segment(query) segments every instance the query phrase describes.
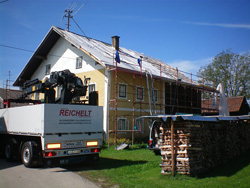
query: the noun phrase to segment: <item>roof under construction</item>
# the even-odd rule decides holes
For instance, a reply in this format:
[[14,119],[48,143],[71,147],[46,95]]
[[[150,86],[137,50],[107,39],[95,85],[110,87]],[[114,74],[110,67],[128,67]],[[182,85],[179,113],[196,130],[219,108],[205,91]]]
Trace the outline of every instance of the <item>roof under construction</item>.
[[[110,44],[80,35],[52,26],[52,27],[25,67],[15,82],[13,86],[22,86],[24,82],[30,79],[32,75],[42,62],[42,61],[46,59],[49,52],[53,47],[60,37],[62,37],[76,47],[88,55],[101,65],[107,68],[111,68],[115,66],[114,62],[116,51],[114,47]],[[119,51],[120,63],[117,65],[119,69],[123,69],[131,72],[140,72],[140,67],[138,63],[138,59],[142,59],[142,72],[151,74],[155,77],[161,77],[161,79],[168,80],[173,82],[177,80],[184,84],[192,85],[197,87],[201,87],[194,81],[178,71],[178,69],[170,66],[160,60],[145,55],[119,46]],[[211,91],[211,88],[207,89]]]
[[[143,72],[147,71],[151,73],[155,77],[160,75],[164,78],[172,80],[180,79],[184,82],[191,83],[191,80],[183,74],[177,71],[177,69],[170,66],[160,60],[150,57],[138,52],[121,47],[119,47],[119,52],[120,62],[118,65],[118,67],[126,70],[140,72],[140,67],[138,64],[138,59],[142,58],[142,70]],[[102,65],[106,67],[110,67],[114,66],[114,60],[116,52],[114,47],[110,44],[76,34],[68,31],[53,27],[58,34],[63,37],[75,46],[80,49],[86,53]]]

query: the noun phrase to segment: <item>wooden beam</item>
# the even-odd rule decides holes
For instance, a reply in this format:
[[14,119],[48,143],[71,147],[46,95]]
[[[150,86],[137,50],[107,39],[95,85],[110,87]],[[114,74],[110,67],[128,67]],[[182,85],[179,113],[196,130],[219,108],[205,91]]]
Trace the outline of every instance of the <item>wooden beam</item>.
[[172,118],[171,121],[171,149],[172,163],[172,175],[174,178],[175,174],[175,169],[176,165],[175,164],[175,159],[174,144],[174,122]]

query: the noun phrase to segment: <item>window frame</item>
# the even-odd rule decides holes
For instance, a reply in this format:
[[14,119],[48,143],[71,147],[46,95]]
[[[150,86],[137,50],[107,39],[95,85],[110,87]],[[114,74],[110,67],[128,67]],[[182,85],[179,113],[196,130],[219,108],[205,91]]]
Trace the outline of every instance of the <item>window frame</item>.
[[[96,87],[96,83],[91,83],[89,84],[88,85],[88,97],[90,93],[90,92],[94,91],[97,91]],[[94,86],[94,90],[92,90],[90,91],[90,86]]]
[[[121,131],[125,131],[128,130],[128,122],[126,118],[121,118],[117,119],[117,130]],[[120,125],[121,120],[122,121],[124,121],[124,124],[122,125]],[[123,125],[125,129],[121,129],[123,128]]]
[[[158,102],[158,90],[156,89],[150,91],[153,92],[154,92],[154,96],[155,100],[153,98],[153,93],[151,93],[151,101],[154,102]],[[156,95],[155,96],[155,94],[156,94]]]
[[[118,98],[125,99],[127,99],[127,85],[125,84],[119,84],[118,87]],[[124,92],[123,91],[124,95],[121,95],[121,86],[124,86],[125,87],[125,91]]]
[[45,75],[50,75],[51,71],[51,64],[47,64],[45,67]]
[[[139,101],[143,101],[144,99],[144,88],[142,87],[136,87],[136,100]],[[138,92],[141,88],[142,92],[141,99],[140,97],[140,93]],[[138,99],[138,97],[139,97],[139,98]]]
[[39,100],[40,98],[40,93],[39,92],[35,92],[34,95],[34,100]]
[[60,98],[61,96],[62,85],[58,85],[60,86],[57,86],[56,91],[56,98]]
[[141,122],[141,132],[145,131],[144,130],[144,123],[143,119],[139,118],[136,118],[135,121],[134,130],[139,131],[140,130],[140,126],[136,124],[139,122],[140,120]]
[[77,57],[76,58],[76,69],[81,69],[82,67],[83,57],[81,56]]

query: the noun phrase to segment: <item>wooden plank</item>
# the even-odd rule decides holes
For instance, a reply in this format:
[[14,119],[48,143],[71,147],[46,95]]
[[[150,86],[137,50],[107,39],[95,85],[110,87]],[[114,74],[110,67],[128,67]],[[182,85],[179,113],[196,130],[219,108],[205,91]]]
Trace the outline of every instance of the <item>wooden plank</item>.
[[175,176],[175,160],[174,145],[174,122],[172,118],[171,121],[171,146],[172,156],[171,154],[172,158],[172,176]]

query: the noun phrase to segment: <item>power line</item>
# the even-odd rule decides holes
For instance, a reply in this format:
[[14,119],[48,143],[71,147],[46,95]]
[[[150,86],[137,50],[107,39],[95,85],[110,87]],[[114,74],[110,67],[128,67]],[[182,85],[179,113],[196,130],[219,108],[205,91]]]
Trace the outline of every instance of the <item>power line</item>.
[[78,12],[85,6],[87,2],[85,4],[83,3],[73,14],[73,10],[77,7],[78,7],[79,3],[77,2],[75,2],[72,6],[71,4],[65,9],[65,13],[64,13],[62,18],[61,21],[60,26],[62,22],[64,17],[68,18],[67,19],[67,31],[69,31],[70,23],[70,19],[72,19],[77,26],[85,36],[86,36],[86,35],[80,27],[73,18],[74,15]]
[[0,46],[13,49],[23,51],[30,52],[34,52],[34,51],[21,48],[11,46],[0,44]]
[[0,3],[4,3],[8,1],[9,0],[4,0],[0,2]]
[[87,4],[87,2],[81,6],[72,16],[73,16],[82,8]]
[[[13,49],[16,50],[29,52],[34,53],[35,51],[25,49],[11,46],[0,44],[0,46],[7,48]],[[64,58],[71,59],[76,59],[74,58],[69,57],[65,57],[58,55],[52,54],[48,54],[48,56],[51,56]]]
[[89,39],[82,29],[81,28],[76,22],[73,18],[72,16],[72,19],[77,26],[81,31],[87,38],[88,39]]

